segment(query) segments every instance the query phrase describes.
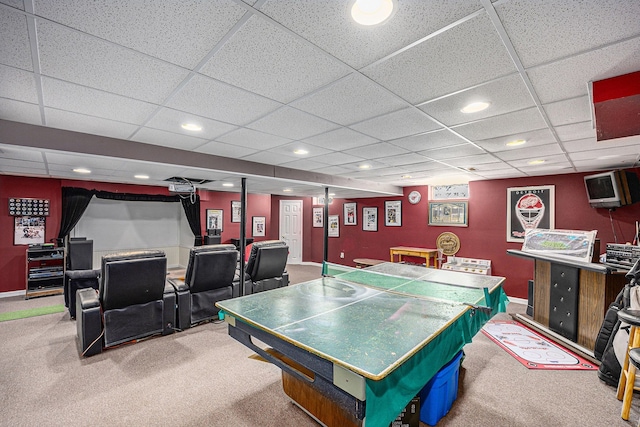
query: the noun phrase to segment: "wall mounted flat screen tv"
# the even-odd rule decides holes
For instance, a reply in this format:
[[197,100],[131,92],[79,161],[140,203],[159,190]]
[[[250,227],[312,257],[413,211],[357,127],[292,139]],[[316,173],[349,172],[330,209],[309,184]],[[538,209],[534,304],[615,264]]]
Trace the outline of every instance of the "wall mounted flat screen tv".
[[619,207],[634,203],[640,200],[640,186],[638,176],[630,171],[616,170],[587,176],[584,176],[584,180],[589,203],[592,207],[599,208],[612,208]]

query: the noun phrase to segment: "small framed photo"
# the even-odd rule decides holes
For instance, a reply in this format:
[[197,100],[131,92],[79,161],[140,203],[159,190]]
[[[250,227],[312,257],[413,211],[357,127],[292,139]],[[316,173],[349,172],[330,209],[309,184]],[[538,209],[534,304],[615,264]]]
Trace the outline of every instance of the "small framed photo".
[[323,212],[323,208],[319,207],[315,207],[314,209],[313,207],[313,227],[320,227],[320,228],[324,226],[323,216],[324,216]]
[[233,223],[237,223],[241,222],[241,202],[239,201],[231,201],[231,222]]
[[356,203],[346,203],[343,205],[344,213],[344,225],[357,225]]
[[339,237],[339,216],[337,215],[330,215],[328,218],[328,236],[331,237]]
[[401,201],[385,201],[385,226],[396,226],[400,227],[402,224],[402,220]]
[[45,216],[14,216],[14,245],[40,244],[45,243]]
[[363,220],[362,227],[363,231],[377,231],[378,215],[378,207],[364,207],[363,209],[362,222]]
[[265,236],[266,220],[266,218],[262,216],[255,216],[253,217],[252,218],[252,236],[255,237],[260,237]]
[[207,209],[206,211],[207,229],[218,229],[222,231],[223,227],[223,209]]
[[429,219],[428,224],[435,226],[451,226],[468,227],[468,202],[464,201],[464,202],[453,201],[451,202],[429,202]]

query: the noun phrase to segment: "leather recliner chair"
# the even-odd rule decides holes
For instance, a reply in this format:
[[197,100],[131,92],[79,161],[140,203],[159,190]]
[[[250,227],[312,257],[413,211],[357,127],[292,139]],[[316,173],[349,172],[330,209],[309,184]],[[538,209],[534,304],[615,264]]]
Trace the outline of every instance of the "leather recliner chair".
[[67,259],[63,289],[65,305],[68,308],[71,320],[76,318],[76,293],[78,289],[90,288],[98,290],[100,270],[93,270],[93,240],[88,240],[85,238],[71,238],[67,244]]
[[177,298],[177,328],[182,330],[203,322],[217,318],[219,309],[215,306],[215,302],[239,296],[239,292],[237,270],[238,252],[233,244],[219,244],[196,247],[191,249],[184,280],[169,279],[175,290]]
[[245,266],[245,276],[244,295],[247,295],[286,286],[289,284],[289,275],[286,271],[286,266],[289,248],[285,242],[277,240],[267,240],[253,243],[249,257]]
[[176,305],[173,287],[166,282],[167,266],[166,254],[162,251],[150,250],[106,255],[102,257],[101,274],[98,293],[91,289],[78,290],[76,303],[77,321],[77,332],[81,355],[88,356],[100,353],[103,349],[157,334],[165,335],[174,332]]

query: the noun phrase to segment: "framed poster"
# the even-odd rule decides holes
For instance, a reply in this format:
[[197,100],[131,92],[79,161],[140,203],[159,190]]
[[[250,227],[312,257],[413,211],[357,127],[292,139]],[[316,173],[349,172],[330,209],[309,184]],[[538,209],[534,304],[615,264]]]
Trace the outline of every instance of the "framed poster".
[[241,222],[241,202],[239,201],[231,201],[231,222],[233,223],[237,223]]
[[439,185],[430,187],[431,195],[430,199],[433,200],[465,199],[469,198],[469,184],[456,184],[452,185]]
[[45,216],[14,216],[14,245],[43,244],[45,237]]
[[324,208],[320,208],[314,207],[313,210],[313,227],[322,227],[324,226],[323,219],[324,214],[323,213]]
[[339,216],[337,215],[331,215],[329,216],[328,217],[328,236],[331,237],[339,237]]
[[555,186],[549,185],[547,186],[525,187],[513,187],[507,189],[507,222],[506,226],[507,232],[507,242],[524,242],[526,231],[530,229],[555,229]]
[[255,216],[253,217],[252,218],[252,236],[255,237],[260,237],[265,236],[266,220],[266,218],[262,216]]
[[401,207],[401,201],[385,201],[385,226],[401,226],[402,222]]
[[346,203],[343,205],[344,213],[344,225],[357,225],[356,204],[357,203]]
[[429,202],[429,215],[428,224],[436,226],[451,226],[468,227],[468,202],[464,202]]
[[378,215],[378,207],[363,207],[363,231],[377,231]]
[[223,209],[207,209],[206,211],[207,229],[218,229],[222,231],[223,227]]

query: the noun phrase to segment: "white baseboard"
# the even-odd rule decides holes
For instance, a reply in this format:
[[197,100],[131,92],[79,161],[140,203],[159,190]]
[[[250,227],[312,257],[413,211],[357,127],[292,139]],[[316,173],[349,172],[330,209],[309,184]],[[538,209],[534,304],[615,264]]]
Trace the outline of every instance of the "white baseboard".
[[528,305],[528,299],[518,298],[508,296],[510,302],[516,303],[519,304]]
[[24,296],[26,295],[26,291],[24,290],[19,290],[17,291],[12,291],[4,292],[0,292],[0,298],[5,298],[19,296]]

